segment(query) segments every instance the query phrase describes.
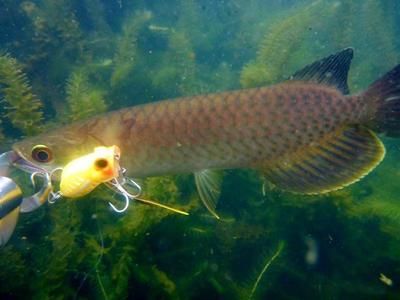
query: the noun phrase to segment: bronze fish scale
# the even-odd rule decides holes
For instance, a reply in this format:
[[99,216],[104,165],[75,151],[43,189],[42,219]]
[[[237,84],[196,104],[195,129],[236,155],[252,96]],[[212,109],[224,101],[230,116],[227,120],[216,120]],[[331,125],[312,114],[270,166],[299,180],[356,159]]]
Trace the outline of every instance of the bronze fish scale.
[[[192,172],[207,169],[244,168],[261,168],[285,155],[317,142],[326,135],[349,124],[357,124],[368,117],[362,115],[363,102],[357,97],[347,97],[332,88],[319,85],[296,82],[279,84],[271,88],[261,88],[171,100],[139,106],[111,113],[101,126],[98,119],[92,121],[98,124],[89,128],[96,128],[95,138],[119,145],[123,153],[130,153],[131,157],[125,157],[123,162],[132,176],[140,177],[172,173]],[[112,136],[104,137],[98,134],[103,130],[98,130],[99,126],[106,127],[113,123]]]

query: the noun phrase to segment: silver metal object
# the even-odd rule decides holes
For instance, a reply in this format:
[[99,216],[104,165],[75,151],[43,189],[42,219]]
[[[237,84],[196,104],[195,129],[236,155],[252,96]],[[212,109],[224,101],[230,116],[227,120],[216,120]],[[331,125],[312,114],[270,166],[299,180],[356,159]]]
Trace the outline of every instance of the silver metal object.
[[[12,180],[5,176],[8,176],[12,167],[16,167],[16,168],[28,173],[31,174],[31,183],[36,190],[36,177],[41,177],[43,181],[41,188],[34,194],[28,197],[24,197],[18,205],[20,205],[20,209],[19,211],[24,213],[33,211],[45,203],[49,199],[50,199],[53,193],[53,189],[52,185],[51,178],[54,172],[58,170],[58,168],[49,174],[46,170],[38,167],[20,157],[15,151],[8,151],[0,154],[0,178],[8,178],[7,183],[3,184],[11,184],[8,180]],[[2,193],[0,189],[0,218],[1,218],[9,213],[7,212],[2,213],[1,207]],[[15,187],[20,188],[15,185]],[[5,207],[9,205],[8,203]]]
[[0,176],[8,176],[10,172],[10,169],[15,160],[17,160],[17,156],[15,152],[13,151],[9,151],[0,154]]
[[34,210],[38,208],[45,203],[50,199],[53,188],[51,182],[50,175],[47,173],[40,173],[36,172],[31,174],[31,181],[33,186],[36,187],[35,177],[43,177],[43,182],[42,186],[39,191],[32,195],[28,197],[24,197],[21,206],[21,212],[24,213],[32,212]]
[[12,211],[16,208],[20,206],[23,199],[21,190],[15,182],[11,179],[7,177],[0,176],[0,219],[8,215]]

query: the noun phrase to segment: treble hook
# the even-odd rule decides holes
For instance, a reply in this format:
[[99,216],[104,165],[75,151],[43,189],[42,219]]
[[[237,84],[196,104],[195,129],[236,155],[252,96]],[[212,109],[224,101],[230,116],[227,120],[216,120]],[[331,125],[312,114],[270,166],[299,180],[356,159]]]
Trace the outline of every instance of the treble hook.
[[49,195],[47,200],[50,204],[54,204],[56,201],[62,197],[61,193],[58,191],[59,192],[55,192],[51,191]]
[[[60,191],[54,192],[53,190],[49,193],[47,201],[51,204],[53,204],[59,199],[63,196],[62,195]],[[50,172],[48,176],[49,176],[50,182],[52,182],[54,177],[54,174],[59,171],[61,171],[64,169],[61,167],[57,167]]]
[[[121,213],[125,212],[128,208],[130,203],[130,200],[133,199],[137,198],[141,193],[141,189],[140,185],[136,183],[133,179],[126,177],[122,177],[122,183],[117,180],[119,179],[115,178],[106,184],[108,186],[119,194],[123,196],[125,200],[125,206],[121,209],[119,209],[110,202],[109,203],[110,207],[117,213]],[[124,186],[124,185],[131,186],[139,191],[135,194],[133,194],[129,192],[128,191]]]
[[122,213],[126,211],[128,208],[130,203],[130,199],[126,194],[122,194],[122,195],[125,199],[125,206],[121,209],[119,209],[116,207],[110,202],[109,203],[110,207],[116,212],[118,213]]
[[37,176],[42,177],[45,181],[45,185],[49,191],[48,190],[47,200],[50,204],[54,204],[58,199],[62,197],[60,193],[61,192],[55,192],[53,191],[52,182],[52,178],[55,172],[63,169],[61,168],[56,168],[49,173],[35,172],[31,173],[30,180],[35,190],[36,188],[35,176],[36,178]]
[[59,171],[61,171],[62,173],[63,169],[62,167],[58,167],[54,169],[50,172],[49,176],[51,180],[53,180],[54,174]]
[[35,178],[38,174],[39,175],[43,177],[44,177],[44,174],[40,172],[33,172],[30,177],[30,180],[32,185],[35,190],[36,188]]

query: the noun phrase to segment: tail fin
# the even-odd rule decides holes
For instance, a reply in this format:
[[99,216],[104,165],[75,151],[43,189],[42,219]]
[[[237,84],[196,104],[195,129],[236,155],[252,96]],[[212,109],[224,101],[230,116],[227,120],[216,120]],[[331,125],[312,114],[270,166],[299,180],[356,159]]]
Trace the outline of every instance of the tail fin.
[[384,133],[388,136],[393,136],[400,137],[400,64],[399,64],[375,82],[363,93],[362,97],[367,100],[368,104],[373,110],[373,116],[371,121],[372,128],[378,132]]

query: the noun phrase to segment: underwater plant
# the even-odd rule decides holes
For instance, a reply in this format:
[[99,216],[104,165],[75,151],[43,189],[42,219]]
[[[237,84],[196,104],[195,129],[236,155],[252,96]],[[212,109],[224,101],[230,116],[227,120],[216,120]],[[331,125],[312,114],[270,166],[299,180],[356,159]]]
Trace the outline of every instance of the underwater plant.
[[8,54],[0,54],[0,93],[4,101],[7,105],[4,108],[6,116],[14,127],[19,130],[25,135],[33,135],[38,133],[41,131],[43,123],[42,102],[33,94],[31,86],[29,85],[27,77],[22,70],[22,67],[15,58],[13,58]]
[[115,87],[124,83],[128,77],[133,71],[137,63],[138,57],[137,41],[139,33],[145,23],[153,17],[150,11],[140,11],[128,16],[124,24],[122,34],[118,39],[116,45],[116,50],[113,61],[114,61],[114,66],[110,81],[111,87]]
[[[242,87],[252,87],[271,84],[287,78],[303,64],[306,58],[310,59],[317,53],[327,48],[338,49],[351,46],[356,48],[361,61],[370,60],[369,64],[355,62],[352,72],[355,76],[349,76],[349,85],[352,91],[357,91],[364,87],[374,79],[372,74],[388,69],[391,65],[395,64],[399,56],[396,52],[394,34],[395,15],[387,4],[371,0],[370,1],[336,2],[315,1],[291,10],[284,16],[266,29],[266,33],[258,47],[256,58],[244,66],[241,73],[240,80]],[[368,30],[368,35],[358,35],[361,30]],[[377,58],[378,54],[387,58],[383,60]]]
[[31,22],[32,38],[32,49],[27,54],[27,61],[30,65],[36,63],[41,62],[45,59],[50,59],[50,69],[52,64],[56,64],[55,58],[61,59],[66,56],[76,55],[76,52],[81,50],[83,39],[83,33],[81,29],[79,21],[76,16],[76,12],[73,2],[64,0],[57,0],[53,1],[45,0],[38,3],[31,1],[23,1],[20,5],[21,10]]
[[[351,42],[357,46],[360,50],[360,60],[365,61],[369,61],[369,63],[361,63],[355,64],[354,75],[349,78],[349,84],[356,92],[374,80],[374,74],[378,74],[388,69],[399,61],[400,55],[396,48],[395,29],[396,25],[395,14],[396,9],[391,7],[390,2],[369,0],[358,3],[357,9],[358,13],[347,12],[352,19],[351,23],[356,24],[353,29]],[[368,32],[368,35],[359,35],[360,30]],[[380,58],[385,57],[385,59]]]
[[283,249],[285,244],[281,241],[278,246],[277,250],[276,251],[266,262],[258,276],[252,288],[249,296],[249,300],[253,298],[254,295],[261,280],[265,273],[273,262],[281,253]]
[[[21,217],[16,234],[0,252],[0,298],[30,298],[39,299],[249,299],[319,299],[398,299],[400,277],[399,240],[400,210],[398,193],[399,143],[388,138],[384,141],[387,146],[387,161],[361,182],[347,189],[320,196],[303,196],[280,191],[266,182],[256,174],[244,171],[228,171],[224,178],[221,196],[217,209],[222,220],[214,220],[200,204],[192,176],[153,177],[143,180],[143,197],[191,212],[187,218],[163,209],[132,202],[128,211],[121,216],[109,210],[108,202],[118,202],[107,189],[100,187],[93,193],[75,201],[65,200]],[[0,37],[9,53],[0,56],[0,96],[4,98],[3,119],[6,135],[10,132],[8,122],[24,135],[35,134],[48,124],[79,120],[107,110],[174,96],[237,88],[240,77],[242,88],[273,83],[285,78],[306,62],[343,47],[354,47],[357,53],[349,79],[352,92],[361,89],[399,60],[399,4],[395,1],[274,1],[249,0],[221,1],[204,0],[144,1],[67,0],[19,1],[5,0],[0,12],[0,31],[10,35]],[[309,239],[315,244],[314,261],[307,260]],[[29,83],[44,102],[45,107],[33,93]],[[43,125],[43,110],[49,120]],[[253,60],[253,49],[258,50]]]
[[256,59],[244,66],[240,78],[240,82],[242,87],[246,88],[270,84],[274,83],[280,79],[285,78],[285,71],[289,58],[303,42],[307,34],[309,34],[309,25],[316,15],[317,10],[319,16],[324,6],[321,1],[315,3],[309,4],[300,9],[293,10],[290,15],[279,21],[270,28],[268,28],[267,32],[260,44],[257,54]]
[[91,21],[91,26],[95,32],[95,36],[101,36],[103,37],[111,35],[111,28],[106,19],[106,5],[100,0],[83,0],[88,15],[88,19]]
[[74,72],[73,72],[67,82],[66,91],[67,99],[67,111],[64,117],[69,121],[73,121],[83,119],[107,111],[107,105],[104,99],[104,91],[94,87],[90,84],[85,72],[79,70]]
[[45,270],[41,281],[37,283],[40,287],[36,297],[43,298],[60,298],[60,295],[64,295],[64,297],[73,297],[75,293],[73,288],[66,283],[73,274],[80,262],[79,257],[79,247],[77,247],[81,233],[79,229],[83,220],[82,215],[75,202],[68,203],[59,203],[57,207],[53,207],[49,210],[50,218],[53,227],[49,239],[51,251],[46,257],[44,262],[47,266]]
[[155,88],[162,90],[165,94],[173,96],[194,94],[199,91],[199,81],[196,75],[197,75],[196,55],[190,40],[184,31],[172,30],[168,34],[168,49],[164,52],[162,60],[163,62],[158,70],[151,71],[152,75],[152,83]]

